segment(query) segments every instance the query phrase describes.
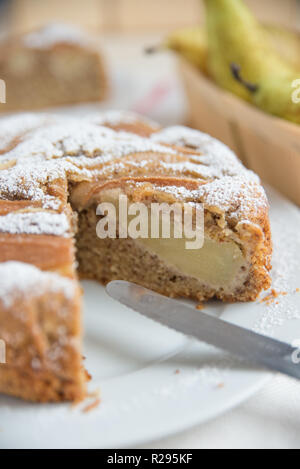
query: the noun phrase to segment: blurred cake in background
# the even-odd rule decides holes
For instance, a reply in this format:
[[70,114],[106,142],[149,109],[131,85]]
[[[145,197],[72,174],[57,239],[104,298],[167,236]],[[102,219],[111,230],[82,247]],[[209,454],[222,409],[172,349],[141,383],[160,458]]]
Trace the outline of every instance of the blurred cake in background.
[[73,26],[59,23],[50,23],[42,28],[20,36],[6,39],[0,43],[0,76],[6,83],[6,104],[1,106],[1,111],[29,110],[80,103],[102,101],[106,96],[108,87],[105,69],[100,51],[96,40],[87,34]]

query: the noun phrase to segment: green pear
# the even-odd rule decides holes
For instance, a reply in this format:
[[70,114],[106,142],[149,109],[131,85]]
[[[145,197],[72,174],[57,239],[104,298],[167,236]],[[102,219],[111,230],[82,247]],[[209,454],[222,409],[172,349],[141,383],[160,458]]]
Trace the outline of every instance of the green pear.
[[[153,47],[146,48],[146,52],[151,53],[166,49],[174,51],[208,75],[207,66],[207,40],[205,28],[201,26],[192,26],[179,29],[172,32],[160,43]],[[299,34],[276,25],[264,25],[264,29],[268,35],[269,39],[276,51],[295,67],[300,71],[300,36]]]
[[[176,52],[198,68],[207,74],[207,40],[205,28],[201,26],[192,26],[183,28],[170,33],[163,42],[159,45],[159,49],[167,48]],[[300,35],[297,33],[276,25],[268,25],[263,25],[264,30],[275,50],[300,72]]]
[[206,24],[208,41],[208,52],[207,65],[210,76],[221,86],[269,113],[300,124],[300,104],[292,102],[293,83],[300,75],[295,68],[276,51],[267,32],[251,13],[242,0],[204,0],[207,12]]
[[198,26],[193,26],[179,29],[172,32],[159,44],[156,46],[146,48],[146,53],[153,53],[165,49],[169,49],[177,53],[191,63],[206,73],[207,49],[207,42],[205,29]]
[[205,72],[206,71],[207,51],[207,46],[206,31],[202,28],[198,26],[193,26],[195,27],[184,28],[176,31],[170,34],[166,39],[164,45],[168,48],[180,54],[190,62]]

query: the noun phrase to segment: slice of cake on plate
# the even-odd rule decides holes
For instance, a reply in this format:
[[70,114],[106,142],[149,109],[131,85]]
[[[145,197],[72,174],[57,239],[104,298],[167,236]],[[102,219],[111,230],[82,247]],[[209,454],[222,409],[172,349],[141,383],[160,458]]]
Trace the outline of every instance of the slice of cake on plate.
[[[270,262],[272,250],[267,198],[257,176],[243,167],[233,153],[223,144],[203,133],[180,126],[162,129],[154,123],[133,114],[114,111],[80,118],[68,118],[60,116],[27,114],[9,117],[0,122],[0,336],[7,345],[7,364],[0,364],[0,391],[36,401],[55,400],[76,400],[84,395],[86,378],[81,362],[80,296],[75,265],[80,277],[98,280],[104,284],[115,278],[132,281],[169,296],[190,298],[199,301],[215,298],[225,301],[251,301],[256,299],[260,292],[270,286]],[[109,203],[115,208],[124,196],[129,206],[142,203],[147,209],[154,203],[184,207],[186,203],[193,212],[201,205],[204,217],[204,243],[198,249],[186,250],[185,237],[166,239],[162,236],[138,238],[130,235],[124,237],[117,229],[113,238],[98,236],[98,223],[104,218],[98,204]],[[174,218],[170,221],[173,227],[179,221]]]

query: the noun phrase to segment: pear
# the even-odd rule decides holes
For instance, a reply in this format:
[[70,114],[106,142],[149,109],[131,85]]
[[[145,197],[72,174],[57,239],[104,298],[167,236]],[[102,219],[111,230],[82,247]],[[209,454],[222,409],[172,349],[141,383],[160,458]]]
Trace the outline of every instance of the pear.
[[[207,41],[206,32],[204,28],[200,26],[193,26],[180,29],[173,32],[157,46],[147,48],[146,51],[150,53],[165,49],[169,49],[177,53],[208,75],[207,64]],[[300,71],[300,36],[299,34],[276,25],[264,25],[264,28],[275,50],[282,56],[292,65]]]
[[190,28],[186,28],[176,31],[168,37],[165,41],[165,46],[170,49],[180,54],[190,62],[203,71],[206,71],[207,53],[207,43],[206,32],[204,28],[198,27],[194,27]]
[[174,51],[183,57],[198,68],[205,72],[206,72],[207,48],[206,29],[196,26],[179,29],[173,32],[157,46],[147,48],[146,53],[152,53],[162,49],[169,49]]
[[222,87],[232,92],[255,105],[266,112],[300,124],[300,105],[292,102],[292,85],[299,76],[296,69],[275,50],[265,30],[251,13],[242,0],[204,0],[207,12],[206,24],[208,39],[208,54],[207,65],[210,76]]

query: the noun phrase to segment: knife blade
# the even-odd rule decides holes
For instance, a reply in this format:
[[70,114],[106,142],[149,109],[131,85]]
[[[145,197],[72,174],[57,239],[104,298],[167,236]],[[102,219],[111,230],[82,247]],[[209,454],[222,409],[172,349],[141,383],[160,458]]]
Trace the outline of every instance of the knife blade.
[[268,369],[282,373],[300,380],[300,365],[293,358],[298,349],[289,344],[254,332],[210,315],[182,302],[161,295],[131,282],[117,280],[111,282],[105,287],[109,296],[126,306],[159,323],[186,335],[193,337],[208,344],[224,350],[239,357],[264,366]]

